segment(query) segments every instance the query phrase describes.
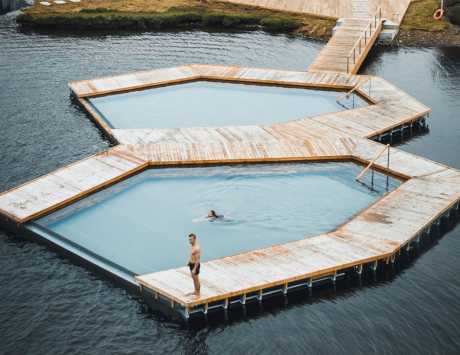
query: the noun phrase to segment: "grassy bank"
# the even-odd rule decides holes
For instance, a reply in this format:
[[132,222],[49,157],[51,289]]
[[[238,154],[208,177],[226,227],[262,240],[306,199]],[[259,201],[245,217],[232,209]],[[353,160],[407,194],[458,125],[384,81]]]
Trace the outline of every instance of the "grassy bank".
[[415,0],[409,7],[405,17],[401,25],[401,30],[406,31],[412,31],[417,30],[433,32],[446,30],[452,25],[444,20],[442,21],[434,20],[433,15],[435,11],[439,8],[440,4],[439,0]]
[[460,28],[452,24],[445,18],[440,21],[434,19],[432,14],[439,8],[440,4],[439,0],[416,0],[411,4],[401,25],[399,37],[399,41],[404,44],[421,45],[435,46],[442,45],[460,45]]
[[335,23],[335,20],[307,15],[275,11],[246,6],[207,0],[84,0],[80,3],[70,3],[63,5],[42,6],[38,3],[24,11],[16,20],[23,25],[42,27],[55,27],[71,29],[145,29],[154,30],[203,27],[231,29],[257,29],[262,28],[268,31],[283,32],[295,32],[318,38],[324,38],[329,36]]

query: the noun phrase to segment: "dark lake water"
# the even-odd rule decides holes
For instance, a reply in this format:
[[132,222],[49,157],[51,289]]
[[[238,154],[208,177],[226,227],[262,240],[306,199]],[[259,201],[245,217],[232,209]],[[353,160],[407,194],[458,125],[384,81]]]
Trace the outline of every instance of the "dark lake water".
[[[426,245],[412,257],[404,259],[392,270],[378,273],[375,279],[365,278],[361,284],[355,281],[322,291],[314,291],[313,296],[301,294],[267,303],[263,312],[249,308],[247,316],[236,311],[227,322],[218,319],[185,327],[148,310],[141,300],[109,281],[38,244],[0,232],[0,354],[166,354],[170,353],[199,354],[211,353],[340,354],[458,354],[460,346],[460,230],[458,226]],[[213,63],[300,70],[305,70],[323,44],[305,40],[256,32],[250,33],[209,33],[205,32],[69,35],[57,32],[18,32],[11,17],[0,16],[0,187],[2,191],[106,148],[110,145],[81,110],[69,98],[68,81],[130,71],[192,63]],[[401,145],[402,149],[460,168],[460,48],[442,48],[424,49],[397,48],[374,50],[362,72],[380,75],[433,108],[430,132]]]

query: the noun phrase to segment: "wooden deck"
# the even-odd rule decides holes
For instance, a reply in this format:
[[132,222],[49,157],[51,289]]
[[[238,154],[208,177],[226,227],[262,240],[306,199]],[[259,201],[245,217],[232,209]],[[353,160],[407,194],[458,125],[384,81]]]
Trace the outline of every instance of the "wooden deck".
[[0,212],[8,216],[17,222],[23,223],[66,205],[84,196],[133,174],[147,166],[147,162],[138,157],[128,156],[122,153],[111,150],[91,157],[67,166],[8,191],[0,194]]
[[[275,286],[286,287],[299,280],[313,280],[328,276],[332,277],[342,270],[376,261],[387,262],[409,243],[417,238],[451,208],[457,207],[460,200],[460,171],[396,149],[391,147],[391,162],[390,166],[392,173],[409,179],[396,190],[386,196],[344,225],[330,233],[293,242],[211,261],[202,264],[201,272],[202,292],[200,297],[186,296],[191,290],[189,270],[185,267],[140,276],[136,279],[146,288],[180,305],[189,311],[220,301],[224,305],[237,296],[243,299],[248,295],[256,291],[263,295],[265,291]],[[339,151],[346,154],[360,161],[369,161],[382,148],[380,144],[361,138],[350,139]],[[385,169],[387,159],[383,157],[377,161],[378,168]],[[299,155],[305,157],[312,153],[306,148]],[[312,132],[315,122],[302,132]],[[299,126],[290,128],[298,132]],[[296,157],[296,153],[290,152],[292,158]],[[335,150],[329,154],[338,154]]]
[[[71,89],[97,123],[101,119],[87,103],[87,98],[97,96],[195,80],[212,80],[342,90],[336,94],[341,97],[344,91],[354,91],[370,102],[369,106],[269,125],[156,129],[113,129],[101,122],[100,127],[120,144],[105,152],[63,168],[0,195],[0,212],[20,224],[44,215],[148,167],[206,164],[338,160],[355,161],[365,164],[373,159],[382,146],[368,139],[416,122],[428,114],[430,109],[381,78],[329,71],[319,72],[299,72],[252,68],[199,65],[189,65],[176,68],[154,70],[69,83]],[[460,200],[460,172],[442,165],[391,147],[391,162],[388,170],[385,157],[378,159],[374,167],[407,180],[396,190],[338,229],[329,233],[295,242],[211,261],[203,264],[201,278],[203,286],[201,298],[193,298],[186,296],[191,286],[188,269],[182,268],[138,276],[137,280],[145,289],[179,306],[185,314],[198,309],[206,311],[210,304],[221,302],[224,306],[235,297],[245,299],[247,295],[256,292],[261,298],[270,287],[279,286],[286,289],[299,280],[313,280],[329,275],[333,277],[343,269],[381,260],[388,260]]]
[[399,24],[404,16],[407,9],[412,0],[225,0],[223,1],[270,9],[290,12],[305,13],[323,17],[338,18],[363,18],[370,17],[380,6],[384,18],[388,19],[395,23]]
[[[190,65],[73,82],[69,84],[73,93],[99,126],[119,144],[105,152],[65,167],[6,192],[0,194],[0,214],[18,224],[26,223],[60,208],[149,167],[206,164],[340,160],[368,164],[382,148],[381,144],[371,140],[405,127],[411,127],[426,117],[430,109],[382,78],[351,74],[357,71],[368,49],[352,69],[344,67],[341,58],[356,42],[369,20],[367,14],[375,6],[373,1],[352,1],[334,2],[353,12],[354,19],[348,20],[321,53],[309,72],[284,71],[267,69],[200,65]],[[261,299],[276,288],[284,292],[301,282],[310,287],[318,279],[329,278],[333,281],[343,270],[354,268],[359,272],[364,264],[390,263],[401,250],[417,240],[453,208],[460,209],[460,171],[395,148],[390,148],[390,165],[385,155],[376,160],[374,167],[405,180],[399,187],[335,230],[321,235],[206,262],[201,269],[202,294],[198,298],[187,296],[192,287],[189,270],[185,267],[136,276],[138,283],[155,297],[165,300],[186,316],[195,311],[207,312],[210,306],[227,308],[231,302],[245,303],[248,297]],[[86,98],[185,82],[191,80],[212,80],[337,90],[338,98],[346,92],[358,94],[369,102],[369,106],[268,125],[155,129],[114,129],[108,126],[88,103]],[[311,11],[311,7],[321,3],[314,1],[271,1],[229,0],[269,7],[283,5],[291,11]],[[321,4],[332,10],[331,1],[323,0]],[[377,5],[395,4],[389,0]]]
[[[92,192],[108,183],[117,181],[149,165],[236,162],[295,160],[348,159],[352,154],[360,137],[373,137],[399,126],[413,122],[426,115],[430,109],[381,78],[326,72],[298,72],[251,68],[197,65],[140,72],[105,78],[101,78],[70,83],[70,88],[82,103],[88,97],[193,80],[217,80],[281,85],[299,87],[350,90],[357,87],[356,92],[374,103],[366,107],[341,111],[279,124],[230,127],[213,127],[170,129],[111,129],[101,121],[100,127],[121,144],[105,153],[76,163],[0,195],[0,210],[18,222],[24,222],[38,217]],[[89,110],[96,121],[101,120],[93,110]],[[372,159],[370,155],[361,160]]]
[[[86,97],[123,92],[131,90],[148,88],[168,84],[175,84],[192,80],[213,80],[299,87],[329,89],[347,91],[357,87],[355,92],[373,103],[366,107],[305,118],[305,120],[315,120],[331,128],[355,135],[367,137],[373,137],[405,124],[409,124],[428,114],[430,109],[416,100],[411,96],[382,79],[377,77],[333,72],[301,72],[239,67],[229,67],[210,65],[191,65],[175,68],[161,69],[104,78],[74,82],[70,82],[70,89],[83,103]],[[122,130],[109,128],[94,110],[90,110],[86,106],[93,118],[107,133],[121,144],[142,144],[156,142],[163,140],[178,139],[183,142],[189,142],[188,135],[196,136],[202,129],[169,129],[164,130],[152,129]],[[209,128],[217,138],[225,130]],[[337,97],[342,96],[344,92],[338,92]],[[245,136],[239,139],[244,140]],[[173,138],[179,134],[178,138]]]

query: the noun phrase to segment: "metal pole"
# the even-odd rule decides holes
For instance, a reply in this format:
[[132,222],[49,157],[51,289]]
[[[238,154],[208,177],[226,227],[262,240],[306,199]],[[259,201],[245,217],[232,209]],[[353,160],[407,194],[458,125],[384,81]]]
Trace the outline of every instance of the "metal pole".
[[374,190],[374,169],[372,169],[371,172],[371,190]]
[[387,192],[389,189],[389,177],[388,172],[390,165],[390,148],[388,145],[387,160],[387,166],[386,187]]

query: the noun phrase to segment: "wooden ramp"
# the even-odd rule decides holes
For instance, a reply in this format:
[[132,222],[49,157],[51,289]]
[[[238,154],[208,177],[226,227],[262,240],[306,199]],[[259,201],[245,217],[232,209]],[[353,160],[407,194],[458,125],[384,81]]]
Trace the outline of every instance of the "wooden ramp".
[[383,21],[380,10],[375,15],[370,18],[363,18],[359,17],[353,18],[346,18],[342,20],[340,26],[335,32],[325,47],[319,54],[309,68],[309,71],[329,71],[356,74],[367,56],[370,50],[378,38],[382,28]]

